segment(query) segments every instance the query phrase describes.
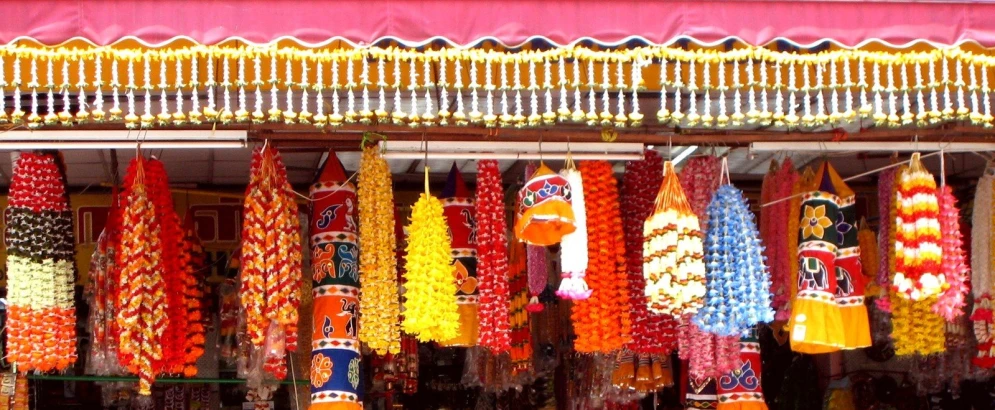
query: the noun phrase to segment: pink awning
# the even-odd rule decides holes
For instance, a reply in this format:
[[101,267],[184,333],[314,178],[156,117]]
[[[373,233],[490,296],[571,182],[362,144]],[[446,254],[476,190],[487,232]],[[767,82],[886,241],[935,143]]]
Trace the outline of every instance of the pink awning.
[[323,44],[336,39],[366,44],[389,37],[413,44],[439,37],[464,46],[490,37],[510,46],[520,44],[532,37],[542,37],[560,45],[590,38],[601,43],[615,43],[636,37],[659,45],[684,37],[710,44],[733,37],[758,46],[782,38],[800,45],[811,45],[829,39],[852,48],[873,39],[900,46],[920,39],[944,46],[972,40],[986,46],[995,46],[995,3],[990,1],[930,2],[868,1],[688,1],[500,0],[461,1],[453,0],[346,0],[342,1],[254,0],[225,1],[197,0],[116,1],[108,0],[34,0],[3,3],[3,21],[0,25],[0,44],[27,37],[49,44],[58,44],[74,38],[84,38],[98,45],[107,45],[132,36],[148,44],[159,44],[184,35],[202,44],[214,44],[233,37],[260,44],[287,37],[309,44]]

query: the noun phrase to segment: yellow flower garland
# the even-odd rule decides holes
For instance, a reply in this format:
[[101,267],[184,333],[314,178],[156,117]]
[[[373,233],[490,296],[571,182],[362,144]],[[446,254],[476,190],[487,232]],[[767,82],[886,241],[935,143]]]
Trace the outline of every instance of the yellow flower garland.
[[360,258],[361,289],[359,338],[378,354],[383,355],[389,353],[396,354],[400,352],[399,302],[396,264],[394,226],[394,206],[391,175],[387,161],[380,154],[378,146],[367,146],[362,153],[358,184],[359,222],[359,241],[362,247]]
[[447,225],[444,217],[442,203],[428,192],[428,167],[425,167],[425,192],[413,206],[409,227],[409,233],[405,266],[405,293],[403,330],[407,333],[415,335],[420,341],[441,341],[453,339],[459,335],[459,315],[456,297],[457,288],[451,263],[451,248]]

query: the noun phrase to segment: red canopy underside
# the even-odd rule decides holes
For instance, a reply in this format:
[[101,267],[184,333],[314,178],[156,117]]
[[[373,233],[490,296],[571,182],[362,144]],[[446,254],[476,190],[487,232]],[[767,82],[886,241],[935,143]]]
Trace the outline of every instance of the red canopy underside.
[[37,0],[3,3],[0,44],[28,37],[46,44],[58,44],[79,36],[99,45],[110,45],[125,37],[135,37],[149,44],[163,43],[182,35],[206,45],[237,37],[255,43],[265,43],[288,36],[310,44],[321,44],[337,38],[365,45],[390,36],[413,44],[440,37],[460,45],[469,45],[490,37],[508,45],[517,45],[536,35],[561,45],[589,38],[604,44],[614,44],[636,36],[656,44],[665,44],[684,36],[707,44],[734,37],[754,45],[763,45],[782,38],[801,45],[813,45],[827,39],[852,47],[874,39],[896,46],[920,40],[946,45],[972,40],[986,46],[995,46],[995,4],[986,1],[962,2],[740,1],[683,1],[505,0],[455,1],[355,0],[337,1],[251,0],[230,1],[190,0],[122,1],[102,0]]

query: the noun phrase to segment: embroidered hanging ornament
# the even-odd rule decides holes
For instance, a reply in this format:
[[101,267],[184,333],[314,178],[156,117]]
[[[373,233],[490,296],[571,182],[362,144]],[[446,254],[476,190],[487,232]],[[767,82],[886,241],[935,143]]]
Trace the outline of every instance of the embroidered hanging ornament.
[[646,296],[646,280],[644,276],[644,226],[654,210],[654,201],[663,182],[663,162],[659,154],[653,150],[645,150],[643,160],[627,162],[623,178],[621,202],[627,205],[622,210],[622,214],[626,248],[626,261],[628,272],[629,308],[632,319],[632,341],[627,348],[644,356],[649,355],[668,354],[677,348],[677,316],[670,314],[659,314],[650,312]]
[[707,209],[709,223],[705,238],[706,291],[703,308],[698,311],[693,320],[702,330],[722,336],[740,336],[758,323],[773,321],[773,311],[770,306],[770,277],[765,263],[754,217],[743,194],[728,182],[728,163],[723,159],[722,170],[727,182],[720,186]]
[[448,176],[446,185],[442,193],[443,212],[446,219],[450,240],[452,262],[457,289],[455,293],[459,312],[459,337],[441,342],[442,346],[474,346],[478,339],[478,292],[477,223],[473,200],[458,169],[454,163]]
[[456,298],[456,284],[453,278],[453,267],[451,263],[451,249],[442,202],[430,194],[428,183],[429,179],[427,166],[425,172],[425,191],[413,206],[410,220],[406,262],[405,263],[405,300],[403,305],[404,317],[402,328],[405,332],[415,335],[421,341],[440,341],[449,340],[459,336],[459,313]]
[[604,161],[584,161],[580,166],[584,181],[584,192],[589,231],[588,247],[589,251],[588,283],[593,291],[590,298],[576,302],[573,306],[571,316],[576,334],[575,349],[579,352],[610,352],[620,349],[630,338],[631,326],[624,252],[624,238],[619,208],[617,185],[610,162]]
[[791,317],[788,326],[791,337],[791,347],[793,351],[812,354],[836,351],[845,346],[846,342],[842,313],[835,297],[838,288],[836,272],[837,254],[841,238],[834,221],[841,220],[840,206],[843,201],[836,194],[828,174],[821,172],[825,164],[820,167],[821,179],[812,178],[813,184],[806,187],[807,191],[802,197],[799,228],[797,293],[792,303]]
[[356,217],[357,197],[356,188],[348,180],[335,152],[331,151],[317,181],[310,188],[311,211],[310,226],[313,308],[312,351],[310,368],[311,400],[310,410],[360,410],[363,406],[363,392],[361,388],[360,344],[358,338],[359,302],[359,254]]
[[705,294],[705,271],[703,243],[697,216],[695,215],[682,190],[672,162],[668,161],[664,164],[664,178],[656,198],[653,214],[648,217],[644,225],[643,274],[646,284],[645,294],[648,299],[649,310],[654,313],[675,316],[695,313],[702,307]]
[[972,361],[975,366],[986,368],[995,367],[995,319],[992,309],[992,295],[991,266],[993,254],[992,249],[992,236],[995,231],[995,220],[992,216],[992,208],[995,179],[992,164],[988,163],[977,185],[972,210],[971,239],[971,288],[974,301],[970,318],[977,345],[976,357]]
[[519,206],[515,230],[518,239],[532,245],[547,246],[559,243],[563,236],[574,231],[574,217],[571,205],[572,191],[570,185],[564,177],[555,173],[544,164],[540,164],[539,168],[529,177],[525,184],[519,192]]
[[766,410],[767,408],[762,389],[762,364],[760,352],[760,345],[757,334],[756,329],[752,329],[739,340],[739,357],[737,361],[737,368],[717,378],[717,390],[718,402],[716,410]]
[[938,297],[937,301],[932,307],[933,312],[940,315],[948,322],[953,323],[964,313],[965,300],[968,289],[968,280],[970,273],[965,261],[962,236],[959,221],[960,217],[955,197],[950,186],[943,184],[938,191],[940,211],[941,244],[942,252],[941,272],[950,286]]
[[507,228],[504,203],[504,191],[502,187],[500,171],[496,160],[480,160],[478,164],[475,210],[477,235],[477,275],[479,286],[479,306],[478,310],[479,328],[478,344],[496,354],[506,352],[512,348],[511,343],[509,315],[510,298],[509,287],[509,259],[506,232]]
[[914,301],[918,301],[940,294],[949,286],[940,269],[942,262],[941,235],[939,221],[940,211],[936,193],[936,184],[932,176],[921,163],[919,153],[914,153],[907,172],[903,173],[897,180],[898,192],[896,199],[897,212],[896,225],[896,249],[898,261],[892,285],[900,296]]
[[836,288],[835,293],[836,301],[839,306],[845,330],[845,349],[853,349],[870,346],[871,342],[868,314],[864,300],[865,281],[863,277],[857,227],[855,203],[855,195],[830,164],[826,162],[816,177],[824,185],[831,184],[831,191],[837,194],[840,199],[839,212],[834,222],[837,233],[837,249],[835,261]]
[[5,227],[7,280],[6,359],[20,372],[65,370],[77,361],[76,314],[73,296],[75,280],[75,249],[73,235],[72,211],[65,188],[65,181],[59,160],[54,154],[22,153],[15,161],[10,185]]
[[574,216],[575,231],[562,237],[560,249],[561,281],[556,294],[563,299],[572,300],[580,300],[587,299],[592,292],[584,278],[589,265],[588,252],[588,234],[582,173],[577,170],[571,155],[568,153],[565,165],[560,174],[568,183],[572,194],[571,205]]
[[794,250],[789,254],[794,256],[790,261],[790,298],[788,306],[784,310],[790,315],[793,303],[800,289],[798,285],[798,279],[800,271],[800,265],[798,256],[800,240],[800,230],[802,214],[801,206],[805,193],[813,189],[815,174],[811,167],[807,167],[798,177],[792,189],[792,198],[789,203],[788,248]]
[[364,147],[361,158],[358,184],[359,240],[363,245],[363,251],[360,255],[361,297],[359,309],[363,314],[360,318],[358,338],[379,355],[400,353],[400,321],[396,258],[396,238],[393,233],[395,211],[391,176],[389,166],[376,145]]

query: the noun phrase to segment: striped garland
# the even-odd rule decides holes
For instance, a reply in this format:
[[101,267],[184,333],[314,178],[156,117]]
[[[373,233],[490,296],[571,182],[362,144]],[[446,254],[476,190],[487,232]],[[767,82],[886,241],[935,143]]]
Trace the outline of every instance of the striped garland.
[[896,226],[896,271],[892,284],[898,295],[913,301],[918,301],[939,295],[947,286],[946,280],[940,270],[942,261],[941,234],[939,218],[940,212],[936,191],[937,187],[933,177],[925,168],[919,158],[919,153],[914,153],[908,170],[897,179],[898,190],[896,197],[897,211]]

